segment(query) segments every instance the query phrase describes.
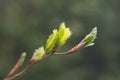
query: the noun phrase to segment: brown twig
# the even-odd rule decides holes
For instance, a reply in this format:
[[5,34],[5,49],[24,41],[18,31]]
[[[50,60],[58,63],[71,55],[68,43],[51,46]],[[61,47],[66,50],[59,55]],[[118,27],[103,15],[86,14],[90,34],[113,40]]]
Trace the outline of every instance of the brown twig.
[[79,50],[83,49],[85,44],[84,40],[83,42],[82,40],[80,43],[75,46],[71,49],[66,52],[58,53],[53,53],[56,55],[66,55],[74,53],[78,51]]
[[13,68],[9,73],[7,77],[9,77],[13,75],[21,66],[20,62],[21,64],[21,60],[18,60],[18,61]]
[[[48,53],[47,53],[43,56],[42,60],[45,59],[50,56],[55,54],[56,55],[65,55],[74,53],[78,51],[79,50],[83,49],[85,44],[84,40],[83,42],[82,40],[80,43],[72,48],[66,52],[59,53],[55,53],[55,52],[58,47],[54,47],[52,51]],[[17,70],[19,70],[17,69],[21,66],[16,67],[16,64],[15,66],[10,72],[10,74],[3,80],[12,80],[18,77],[19,77],[25,73],[34,63],[38,62],[39,61],[35,61],[34,58],[35,57],[31,57],[34,59],[32,60],[31,60],[29,64],[25,69],[18,73],[14,75],[12,74]],[[17,65],[19,62],[18,60],[18,62]]]
[[25,73],[33,64],[29,65],[28,65],[25,69],[18,73],[10,77],[5,78],[4,80],[12,80],[18,77],[19,77]]
[[15,65],[8,74],[7,78],[8,77],[11,77],[13,74],[14,76],[14,74],[22,65],[25,59],[26,54],[27,53],[23,52]]

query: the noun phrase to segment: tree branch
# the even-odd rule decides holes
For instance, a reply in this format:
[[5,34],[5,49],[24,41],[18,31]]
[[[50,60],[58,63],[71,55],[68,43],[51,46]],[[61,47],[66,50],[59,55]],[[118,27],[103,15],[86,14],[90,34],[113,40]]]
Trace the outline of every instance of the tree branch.
[[[54,40],[53,40],[56,36],[57,33],[55,29],[53,32],[54,36],[50,37],[49,38],[47,42],[50,42],[48,43],[47,43],[48,45],[47,46],[49,50],[49,47],[51,51],[48,50],[48,52],[45,52],[43,47],[40,48],[35,51],[36,53],[35,52],[30,60],[28,65],[20,72],[14,75],[13,75],[20,67],[24,61],[26,54],[27,53],[23,53],[18,61],[11,71],[10,71],[8,75],[4,80],[12,80],[18,77],[19,77],[25,73],[33,64],[38,62],[40,60],[46,59],[48,57],[52,55],[63,55],[72,54],[78,51],[79,50],[83,49],[85,47],[91,46],[95,43],[92,42],[95,40],[97,33],[97,28],[95,27],[82,41],[75,46],[69,50],[65,52],[60,53],[56,53],[57,48],[63,45],[64,43],[64,39],[65,41],[67,40],[66,36],[65,36],[64,38],[62,34],[62,37],[59,31],[59,33],[62,39],[62,42],[59,42],[59,46],[55,46],[55,43],[54,46],[55,47],[50,47],[53,46],[52,44],[48,44],[50,43],[51,43],[51,41],[54,43]],[[66,33],[65,35],[68,35],[69,32],[69,36],[67,36],[68,37],[70,36],[70,32],[69,29],[64,27],[64,24],[63,24],[60,29],[61,30],[63,29]],[[41,53],[43,53],[42,55],[41,57]]]
[[[81,41],[80,43],[71,49],[66,52],[60,53],[55,53],[55,52],[57,48],[58,47],[53,48],[53,49],[50,53],[46,53],[43,57],[42,60],[45,59],[50,56],[55,54],[56,55],[65,55],[74,53],[78,51],[79,50],[83,49],[85,44],[85,42]],[[12,80],[18,77],[19,77],[25,73],[34,63],[38,62],[39,61],[35,61],[31,63],[29,63],[29,64],[25,69],[18,73],[12,76],[8,75],[7,78],[3,79],[6,80]],[[19,67],[17,69],[15,68],[17,70]],[[14,70],[14,68],[12,69]],[[10,72],[11,72],[11,71],[10,70]],[[15,71],[14,71],[14,72],[15,72]]]

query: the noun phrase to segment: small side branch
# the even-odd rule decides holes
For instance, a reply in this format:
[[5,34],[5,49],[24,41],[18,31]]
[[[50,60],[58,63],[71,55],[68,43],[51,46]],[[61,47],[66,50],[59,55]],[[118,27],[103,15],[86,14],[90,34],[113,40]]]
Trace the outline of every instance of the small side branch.
[[27,66],[27,67],[20,72],[12,76],[8,77],[7,77],[3,80],[12,80],[23,75],[34,63]]
[[66,52],[58,53],[54,53],[52,54],[59,55],[65,55],[72,54],[84,48],[85,44],[85,43],[86,42],[82,41],[77,45],[75,46],[71,49]]

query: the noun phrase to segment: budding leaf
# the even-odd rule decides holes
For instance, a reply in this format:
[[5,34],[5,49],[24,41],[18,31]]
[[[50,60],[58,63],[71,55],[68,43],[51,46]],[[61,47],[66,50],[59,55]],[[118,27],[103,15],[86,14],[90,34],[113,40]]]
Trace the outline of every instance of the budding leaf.
[[34,58],[35,56],[37,60],[43,59],[42,58],[45,53],[45,51],[43,47],[39,47],[41,48],[36,49],[34,53]]
[[22,65],[25,59],[26,55],[26,54],[27,53],[23,52],[20,57],[18,61],[13,68],[13,70],[12,68],[10,72],[9,72],[8,76],[12,76]]
[[51,51],[54,47],[59,47],[63,45],[70,36],[71,34],[71,32],[68,27],[67,29],[65,25],[63,22],[60,26],[58,32],[55,28],[53,31],[53,34],[50,35],[47,41],[46,46],[46,51],[47,53]]
[[26,56],[26,52],[23,52],[20,57],[21,63],[21,65],[24,61]]
[[70,36],[71,34],[71,32],[69,28],[66,28],[65,24],[63,22],[60,26],[58,33],[58,38],[59,42],[58,40],[58,46],[62,46]]
[[91,32],[87,35],[86,36],[83,40],[85,43],[85,47],[92,46],[95,44],[93,43],[96,38],[97,34],[97,27],[96,27],[94,28],[93,28]]
[[53,30],[53,34],[50,35],[47,41],[46,46],[46,52],[50,52],[54,47],[56,43],[58,34],[57,30],[55,30],[57,29]]

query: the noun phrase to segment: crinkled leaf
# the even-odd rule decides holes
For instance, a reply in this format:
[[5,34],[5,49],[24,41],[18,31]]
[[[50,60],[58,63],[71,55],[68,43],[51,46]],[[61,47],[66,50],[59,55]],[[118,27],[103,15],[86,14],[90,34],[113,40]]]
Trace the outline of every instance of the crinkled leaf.
[[53,30],[53,34],[50,35],[47,41],[46,46],[46,51],[47,53],[51,51],[54,47],[59,47],[63,45],[69,37],[70,37],[71,33],[68,27],[67,29],[64,23],[62,23],[59,28],[59,31],[55,30],[57,29]]
[[34,53],[34,55],[38,61],[39,60],[42,59],[42,58],[45,53],[45,51],[43,47],[39,47],[41,48],[36,49]]
[[47,52],[51,51],[54,47],[56,43],[57,39],[57,35],[58,33],[56,29],[54,31],[53,29],[53,34],[50,35],[47,41],[46,46],[46,52]]
[[58,46],[62,46],[70,36],[71,34],[71,32],[69,28],[66,28],[65,24],[63,22],[60,26],[60,28],[58,32],[59,41],[58,42]]

